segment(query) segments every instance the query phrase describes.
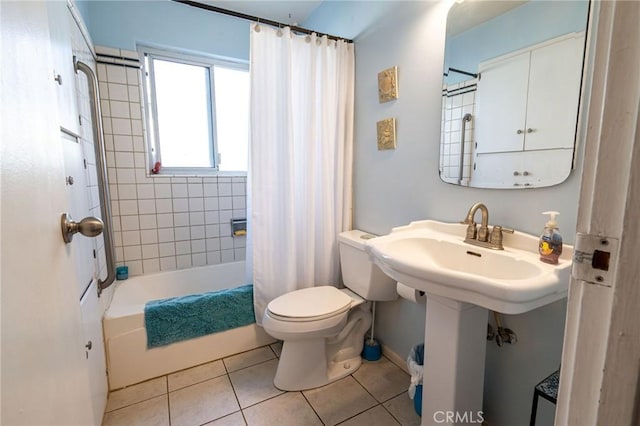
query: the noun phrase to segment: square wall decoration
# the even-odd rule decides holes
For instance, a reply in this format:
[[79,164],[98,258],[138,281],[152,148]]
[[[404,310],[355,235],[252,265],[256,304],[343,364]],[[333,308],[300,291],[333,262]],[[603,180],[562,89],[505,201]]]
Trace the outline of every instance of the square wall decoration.
[[398,67],[394,66],[390,68],[385,70],[378,73],[378,85],[379,103],[384,103],[398,98],[397,75],[397,68]]
[[378,150],[396,149],[396,127],[395,118],[389,118],[377,122],[377,138]]

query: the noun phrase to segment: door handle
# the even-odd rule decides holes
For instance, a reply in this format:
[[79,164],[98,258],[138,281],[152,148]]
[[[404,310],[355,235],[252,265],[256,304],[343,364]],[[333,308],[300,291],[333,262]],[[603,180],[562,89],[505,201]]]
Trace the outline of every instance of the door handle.
[[64,242],[69,243],[73,240],[73,235],[79,232],[83,235],[89,237],[96,237],[102,233],[104,225],[102,221],[98,218],[90,216],[83,219],[79,222],[75,222],[68,213],[63,213],[61,217],[61,229]]

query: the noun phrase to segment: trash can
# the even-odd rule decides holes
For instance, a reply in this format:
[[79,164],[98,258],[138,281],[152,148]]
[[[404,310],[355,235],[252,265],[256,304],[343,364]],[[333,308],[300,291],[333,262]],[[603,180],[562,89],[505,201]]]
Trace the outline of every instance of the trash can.
[[414,402],[414,408],[417,414],[421,416],[423,388],[423,374],[424,352],[424,344],[418,344],[412,348],[407,359],[407,365],[411,378],[410,387],[409,385],[408,393],[410,397]]

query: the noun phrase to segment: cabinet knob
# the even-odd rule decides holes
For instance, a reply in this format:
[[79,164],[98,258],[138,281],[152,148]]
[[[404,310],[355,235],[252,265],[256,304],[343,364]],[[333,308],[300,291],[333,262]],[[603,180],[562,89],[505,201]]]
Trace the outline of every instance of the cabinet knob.
[[523,133],[523,130],[522,129],[518,129],[516,133],[519,135]]
[[513,176],[518,176],[521,174],[517,171],[514,171],[513,174]]
[[535,131],[531,128],[527,128],[527,133],[531,133]]
[[60,74],[57,74],[54,78],[54,80],[58,82],[59,85],[62,85],[62,78]]
[[523,174],[523,176],[528,176],[531,174],[527,171],[525,171],[521,174]]

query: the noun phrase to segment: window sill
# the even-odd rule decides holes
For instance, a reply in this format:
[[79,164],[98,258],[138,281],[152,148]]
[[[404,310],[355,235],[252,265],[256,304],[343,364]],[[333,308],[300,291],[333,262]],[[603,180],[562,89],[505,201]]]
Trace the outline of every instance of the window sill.
[[201,171],[203,170],[195,171],[196,170],[190,171],[184,170],[174,171],[170,170],[163,170],[157,174],[149,173],[147,170],[147,177],[154,178],[189,178],[224,177],[247,177],[247,171]]

